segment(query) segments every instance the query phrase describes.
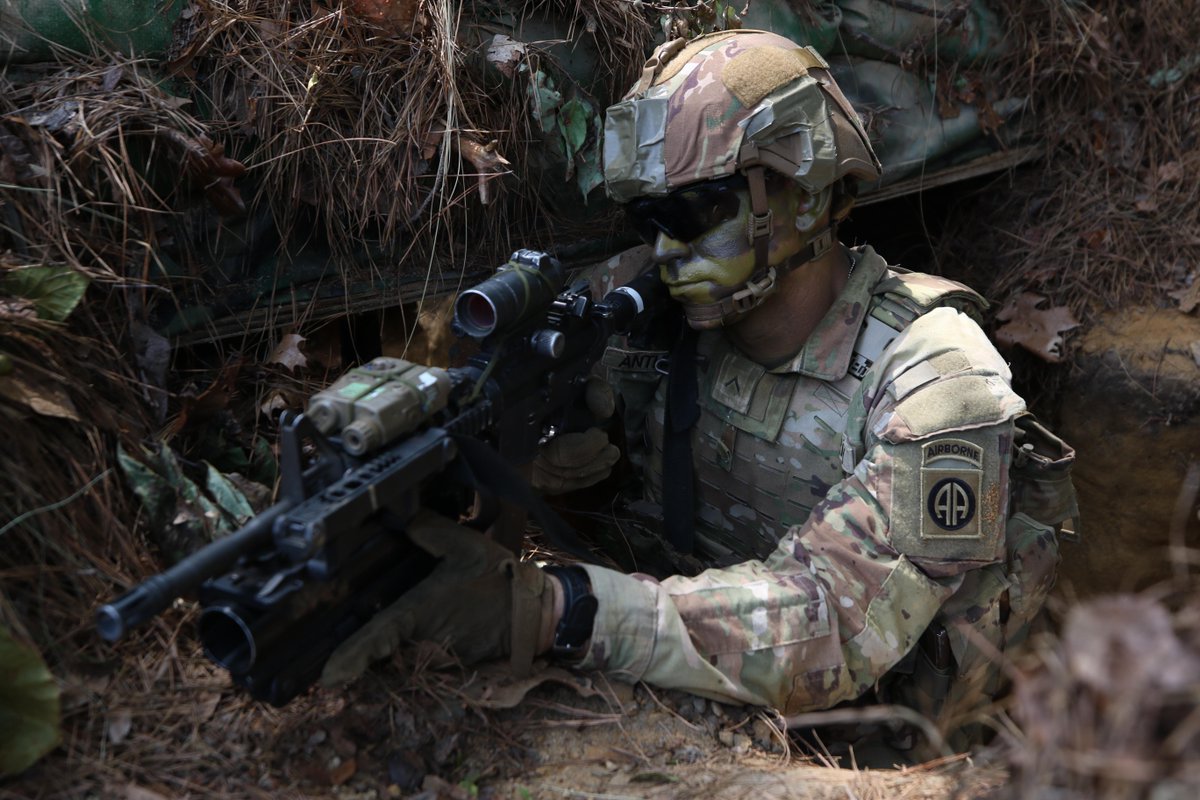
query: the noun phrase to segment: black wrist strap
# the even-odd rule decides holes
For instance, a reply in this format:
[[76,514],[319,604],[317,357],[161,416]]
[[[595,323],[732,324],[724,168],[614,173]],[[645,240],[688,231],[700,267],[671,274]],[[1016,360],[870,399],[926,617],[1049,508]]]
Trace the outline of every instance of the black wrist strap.
[[550,653],[552,657],[560,659],[579,659],[592,635],[595,616],[599,603],[592,593],[589,579],[585,570],[577,566],[547,566],[544,571],[560,580],[564,593],[564,612],[556,628],[554,640]]

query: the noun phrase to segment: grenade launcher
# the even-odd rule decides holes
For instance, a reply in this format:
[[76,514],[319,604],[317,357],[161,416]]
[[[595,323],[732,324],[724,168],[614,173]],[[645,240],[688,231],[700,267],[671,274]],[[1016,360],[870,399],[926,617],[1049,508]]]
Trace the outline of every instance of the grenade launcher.
[[[313,683],[336,647],[379,611],[421,580],[432,569],[433,559],[406,539],[404,528],[421,506],[447,509],[447,486],[460,501],[473,489],[479,528],[497,519],[500,500],[528,508],[551,538],[571,550],[574,539],[566,525],[536,496],[512,466],[528,464],[548,438],[586,425],[583,397],[587,379],[612,335],[628,331],[666,298],[653,270],[594,303],[586,283],[566,288],[563,265],[546,254],[521,249],[492,277],[456,298],[454,330],[479,341],[479,351],[464,368],[439,369],[384,356],[352,370],[311,398],[304,413],[284,416],[280,432],[280,500],[236,532],[209,545],[96,611],[99,636],[111,642],[160,613],[180,596],[196,593],[201,607],[197,631],[206,653],[254,697],[281,706]],[[316,453],[305,464],[304,451]]]

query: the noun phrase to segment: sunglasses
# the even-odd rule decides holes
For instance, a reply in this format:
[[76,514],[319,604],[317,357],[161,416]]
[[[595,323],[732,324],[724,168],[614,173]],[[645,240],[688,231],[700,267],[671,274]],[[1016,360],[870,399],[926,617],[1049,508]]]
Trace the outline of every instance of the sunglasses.
[[720,224],[736,217],[740,210],[741,201],[737,192],[748,185],[744,175],[736,174],[729,177],[686,187],[659,198],[642,198],[629,203],[624,207],[629,221],[643,240],[652,245],[660,232],[685,245]]

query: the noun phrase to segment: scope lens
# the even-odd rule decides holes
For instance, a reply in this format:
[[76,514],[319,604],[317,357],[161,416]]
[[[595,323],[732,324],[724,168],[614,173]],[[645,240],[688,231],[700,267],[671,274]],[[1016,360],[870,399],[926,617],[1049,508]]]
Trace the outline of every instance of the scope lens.
[[497,322],[497,312],[491,300],[483,293],[472,290],[466,290],[459,298],[456,304],[456,312],[460,326],[470,335],[474,337],[480,337],[488,335],[495,329]]

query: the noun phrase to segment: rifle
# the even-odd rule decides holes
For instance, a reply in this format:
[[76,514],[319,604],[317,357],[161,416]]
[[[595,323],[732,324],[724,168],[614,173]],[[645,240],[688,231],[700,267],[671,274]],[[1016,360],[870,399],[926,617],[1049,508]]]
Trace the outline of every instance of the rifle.
[[[584,426],[582,400],[587,379],[612,335],[627,332],[663,302],[666,293],[652,270],[594,303],[586,283],[567,287],[563,265],[544,253],[521,249],[494,276],[460,294],[455,303],[454,331],[478,340],[480,349],[463,368],[439,369],[384,357],[352,370],[310,400],[304,413],[283,416],[280,433],[280,500],[233,534],[214,542],[97,610],[98,635],[111,643],[164,610],[175,598],[196,592],[202,609],[197,630],[206,653],[254,697],[280,707],[312,684],[337,646],[429,573],[434,560],[405,537],[404,528],[422,505],[459,512],[466,492],[477,496],[475,524],[483,528],[498,516],[498,499],[528,507],[555,542],[582,556],[567,525],[537,496],[512,466],[530,463],[546,438]],[[306,443],[316,455],[306,466],[302,457]]]

